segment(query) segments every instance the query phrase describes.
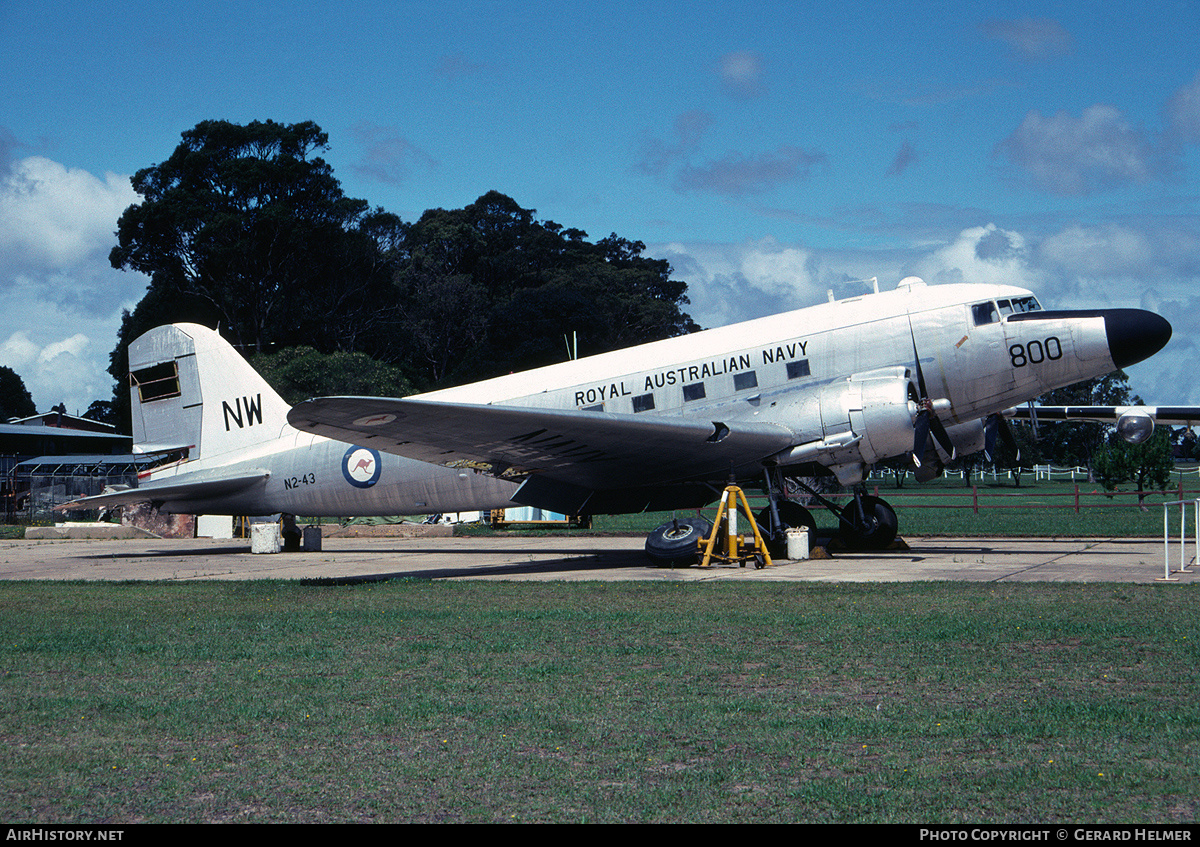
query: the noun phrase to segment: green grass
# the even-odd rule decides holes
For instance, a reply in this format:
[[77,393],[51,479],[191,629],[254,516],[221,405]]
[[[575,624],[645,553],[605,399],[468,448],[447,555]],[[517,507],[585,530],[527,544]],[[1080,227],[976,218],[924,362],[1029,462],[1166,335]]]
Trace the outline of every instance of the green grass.
[[270,821],[647,822],[1195,822],[1200,806],[1191,787],[1200,757],[1200,663],[1196,589],[1188,586],[724,583],[536,583],[400,582],[339,586],[265,582],[180,584],[6,583],[0,586],[0,819],[11,822]]

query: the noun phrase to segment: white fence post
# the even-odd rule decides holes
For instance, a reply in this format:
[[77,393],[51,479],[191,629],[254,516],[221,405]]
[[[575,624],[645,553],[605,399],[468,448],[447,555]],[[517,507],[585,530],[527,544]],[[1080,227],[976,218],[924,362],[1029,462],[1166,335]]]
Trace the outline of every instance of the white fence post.
[[1195,549],[1200,557],[1200,499],[1190,501],[1182,500],[1163,502],[1164,575],[1155,581],[1178,581],[1175,577],[1170,576],[1169,561],[1169,506],[1176,505],[1180,506],[1180,568],[1174,573],[1192,573],[1186,566],[1186,507],[1189,502],[1193,505],[1194,513],[1193,521],[1195,537],[1194,541]]

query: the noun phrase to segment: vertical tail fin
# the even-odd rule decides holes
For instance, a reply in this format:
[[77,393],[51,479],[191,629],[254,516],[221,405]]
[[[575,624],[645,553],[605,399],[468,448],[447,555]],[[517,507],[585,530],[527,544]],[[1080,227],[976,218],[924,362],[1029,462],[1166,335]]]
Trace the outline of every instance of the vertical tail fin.
[[129,350],[133,436],[135,449],[146,451],[165,449],[186,449],[189,459],[226,453],[277,438],[287,426],[286,417],[289,406],[235,350],[213,330],[195,324],[183,323],[157,327],[131,342]]

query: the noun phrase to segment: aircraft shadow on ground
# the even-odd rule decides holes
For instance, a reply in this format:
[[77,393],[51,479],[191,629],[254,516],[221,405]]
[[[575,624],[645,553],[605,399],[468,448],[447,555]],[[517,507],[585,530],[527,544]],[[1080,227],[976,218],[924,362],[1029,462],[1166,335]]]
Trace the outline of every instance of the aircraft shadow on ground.
[[[655,569],[641,550],[596,550],[585,547],[573,547],[568,549],[523,548],[504,551],[506,556],[525,557],[530,560],[483,566],[473,565],[419,568],[331,577],[308,577],[298,580],[305,585],[339,585],[407,579],[424,580],[491,576],[570,573],[632,568]],[[353,559],[360,563],[363,556],[386,560],[390,557],[405,558],[425,556],[464,558],[496,555],[496,551],[489,548],[448,550],[433,547],[415,548],[348,547],[333,551],[267,554],[252,554],[249,546],[217,548],[193,548],[97,554],[78,557],[89,560],[145,560],[201,557],[219,559],[228,556],[276,556],[302,564],[297,557],[310,559],[314,568],[319,568],[326,557]],[[549,554],[556,557],[534,559]]]
[[339,586],[396,580],[430,580],[474,577],[580,573],[631,568],[654,569],[641,551],[617,551],[570,557],[476,567],[435,567],[413,570],[351,575],[336,577],[313,577],[300,580],[304,585]]

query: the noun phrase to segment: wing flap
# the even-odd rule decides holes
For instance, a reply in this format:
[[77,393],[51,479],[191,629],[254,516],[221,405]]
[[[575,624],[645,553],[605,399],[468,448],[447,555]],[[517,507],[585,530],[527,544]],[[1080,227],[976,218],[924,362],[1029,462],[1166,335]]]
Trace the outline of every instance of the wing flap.
[[781,425],[733,421],[729,423],[692,418],[453,403],[429,400],[361,397],[325,397],[300,403],[289,412],[288,422],[297,429],[444,466],[473,468],[516,480],[533,474],[594,490],[663,483],[725,475],[733,468],[749,466],[794,444],[793,432]]

